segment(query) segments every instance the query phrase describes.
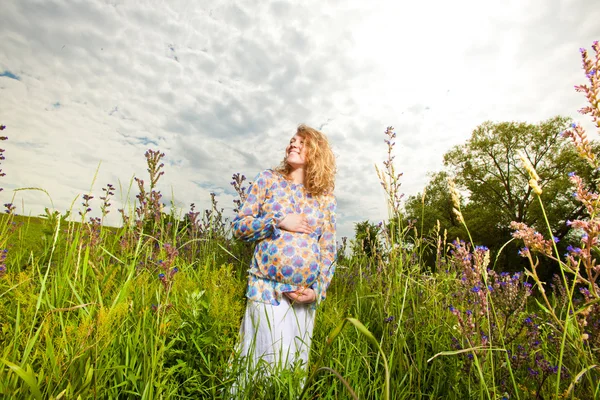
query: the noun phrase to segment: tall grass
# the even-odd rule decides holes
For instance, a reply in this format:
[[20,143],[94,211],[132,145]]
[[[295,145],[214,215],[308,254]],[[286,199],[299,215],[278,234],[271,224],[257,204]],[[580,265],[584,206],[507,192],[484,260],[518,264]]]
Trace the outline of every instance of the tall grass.
[[[308,374],[299,368],[252,380],[235,392],[238,398],[269,399],[323,398],[328,399],[459,399],[600,398],[598,298],[595,229],[597,196],[573,178],[581,200],[589,203],[590,218],[573,224],[587,232],[580,247],[570,249],[567,258],[556,253],[550,232],[545,236],[525,226],[514,226],[516,239],[526,241],[522,254],[532,262],[529,270],[510,275],[494,270],[493,255],[471,238],[448,242],[442,230],[427,234],[401,216],[400,175],[393,169],[394,132],[391,126],[386,132],[388,159],[377,173],[385,189],[391,218],[381,225],[381,245],[376,252],[361,252],[357,245],[351,256],[341,256],[327,300],[318,309]],[[239,326],[245,305],[244,290],[252,248],[231,240],[228,225],[214,196],[210,210],[165,211],[156,183],[164,174],[160,151],[147,151],[148,185],[139,176],[131,183],[137,200],[120,211],[123,227],[106,227],[103,222],[117,189],[107,184],[96,200],[91,192],[82,196],[80,203],[62,214],[50,207],[42,218],[16,216],[11,203],[0,217],[1,275],[0,284],[0,394],[12,398],[120,398],[229,398],[239,373],[248,373],[235,354]],[[537,278],[536,256],[554,257],[563,269],[552,290]],[[578,125],[569,134],[584,156],[595,162]],[[597,94],[599,57],[583,66]],[[236,174],[232,182],[242,201],[245,194],[244,177]],[[425,251],[437,254],[435,265],[425,265]],[[591,110],[597,124],[599,113],[596,99]],[[100,210],[102,217],[89,217],[93,207]]]

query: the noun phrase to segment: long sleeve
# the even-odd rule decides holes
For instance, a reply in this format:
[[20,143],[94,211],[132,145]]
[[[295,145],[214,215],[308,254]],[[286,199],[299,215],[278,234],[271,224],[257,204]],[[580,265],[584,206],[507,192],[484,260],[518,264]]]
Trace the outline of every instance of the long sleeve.
[[320,250],[320,261],[319,266],[320,270],[317,280],[313,286],[317,296],[318,304],[326,298],[326,292],[335,271],[336,251],[336,201],[335,196],[331,195],[326,198],[327,200],[323,207],[324,217],[323,229],[318,241]]
[[256,241],[261,240],[267,237],[279,234],[279,229],[275,226],[283,217],[281,213],[271,214],[264,214],[261,209],[266,199],[267,191],[273,180],[273,174],[269,171],[263,171],[256,176],[249,190],[247,198],[232,223],[233,234],[237,238],[246,241]]

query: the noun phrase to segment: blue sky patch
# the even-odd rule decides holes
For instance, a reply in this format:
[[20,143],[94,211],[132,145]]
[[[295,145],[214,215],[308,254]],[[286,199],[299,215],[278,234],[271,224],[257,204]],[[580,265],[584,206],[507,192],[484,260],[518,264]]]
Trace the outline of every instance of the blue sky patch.
[[158,146],[158,144],[157,142],[153,140],[148,137],[140,137],[142,138],[138,138],[138,141],[144,145],[148,145],[151,144],[155,146]]
[[0,77],[6,77],[20,81],[20,77],[19,77],[11,72],[7,70],[1,73],[0,72]]

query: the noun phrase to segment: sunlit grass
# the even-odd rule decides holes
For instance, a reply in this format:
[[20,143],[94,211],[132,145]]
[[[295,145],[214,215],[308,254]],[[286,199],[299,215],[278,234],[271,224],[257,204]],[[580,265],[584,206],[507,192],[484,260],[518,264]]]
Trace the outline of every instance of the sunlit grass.
[[[253,373],[235,355],[239,326],[245,308],[244,287],[252,248],[231,239],[228,225],[213,195],[211,210],[165,213],[156,184],[163,174],[160,151],[147,151],[149,186],[136,177],[137,201],[118,211],[109,208],[113,187],[108,185],[97,200],[87,193],[73,209],[61,214],[50,207],[44,217],[16,216],[11,203],[0,217],[0,240],[3,268],[0,283],[0,393],[7,398],[65,399],[112,398],[229,398],[234,386],[237,398],[268,399],[427,399],[438,398],[459,399],[600,398],[598,292],[595,256],[599,231],[592,229],[597,219],[597,195],[580,186],[578,196],[589,203],[590,217],[576,226],[585,231],[590,245],[570,249],[567,258],[558,254],[549,237],[516,225],[516,237],[528,247],[521,252],[530,260],[530,269],[514,275],[494,271],[494,260],[485,246],[473,246],[473,240],[449,242],[440,229],[428,235],[401,217],[399,174],[393,171],[394,133],[391,126],[386,132],[389,158],[377,172],[385,189],[391,218],[379,227],[379,245],[341,255],[328,298],[318,310],[308,371],[292,369],[269,376],[259,375],[240,386],[239,374]],[[536,276],[536,256],[554,257],[563,275],[556,280],[553,292]],[[583,157],[595,162],[577,125],[570,134]],[[105,227],[102,220],[110,211],[122,214],[123,227]],[[243,176],[233,176],[234,188],[244,201]],[[435,265],[425,265],[425,252],[436,252]],[[598,87],[597,72],[585,71],[593,87]],[[88,214],[93,206],[102,211],[102,218],[90,218]]]

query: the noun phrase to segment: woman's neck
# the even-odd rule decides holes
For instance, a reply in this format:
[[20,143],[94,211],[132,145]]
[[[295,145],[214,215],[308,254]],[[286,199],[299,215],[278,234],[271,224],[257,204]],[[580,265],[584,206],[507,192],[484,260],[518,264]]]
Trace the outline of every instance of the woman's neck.
[[290,180],[295,184],[304,184],[305,177],[305,173],[303,168],[298,168],[294,169],[289,173],[288,178]]

